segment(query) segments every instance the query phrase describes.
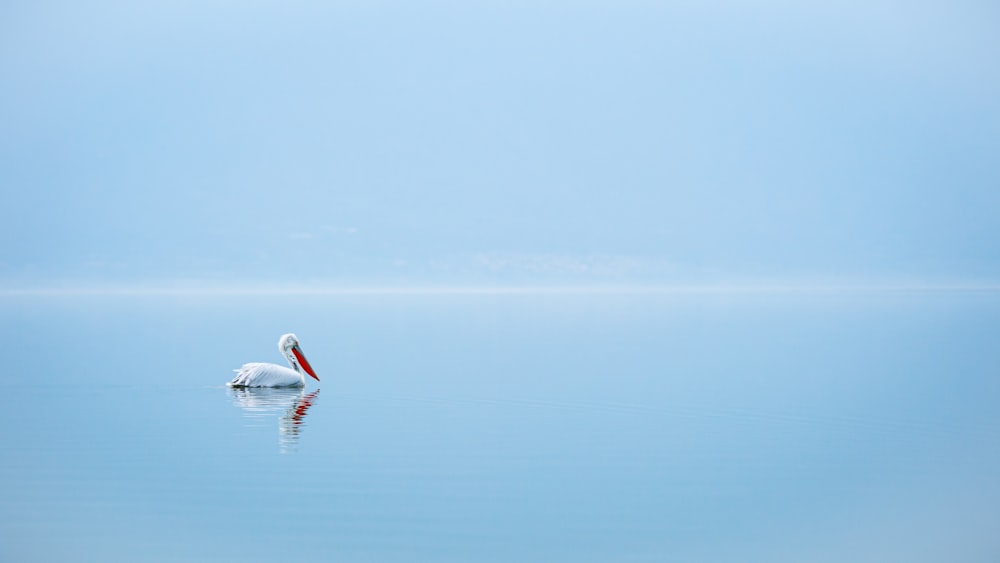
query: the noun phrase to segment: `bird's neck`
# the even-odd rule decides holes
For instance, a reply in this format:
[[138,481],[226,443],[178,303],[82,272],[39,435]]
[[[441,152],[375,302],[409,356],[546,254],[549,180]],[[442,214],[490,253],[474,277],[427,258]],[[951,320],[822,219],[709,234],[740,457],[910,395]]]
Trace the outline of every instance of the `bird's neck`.
[[303,370],[296,358],[291,354],[286,355],[286,359],[289,364],[291,368],[301,375],[303,374]]

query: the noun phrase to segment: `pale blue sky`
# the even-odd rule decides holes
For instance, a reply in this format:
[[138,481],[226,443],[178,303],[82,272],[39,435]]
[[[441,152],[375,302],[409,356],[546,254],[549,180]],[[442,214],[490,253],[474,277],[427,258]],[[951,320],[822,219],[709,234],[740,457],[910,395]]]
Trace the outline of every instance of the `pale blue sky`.
[[0,9],[0,287],[192,282],[374,284],[635,284],[737,279],[994,280],[1000,278],[1000,9],[992,2],[851,1],[821,8],[792,2],[412,2],[41,2],[6,2]]

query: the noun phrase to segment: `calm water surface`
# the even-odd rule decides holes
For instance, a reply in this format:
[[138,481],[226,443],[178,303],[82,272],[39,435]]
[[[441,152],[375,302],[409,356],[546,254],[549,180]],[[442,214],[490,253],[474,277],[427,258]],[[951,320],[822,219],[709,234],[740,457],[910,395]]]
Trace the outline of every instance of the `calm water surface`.
[[[0,297],[0,335],[6,345],[0,467],[0,561],[257,561],[1000,561],[1000,295],[993,293],[875,293],[798,295],[512,295],[284,297]],[[279,334],[294,331],[322,380],[302,390],[230,390],[223,385],[244,361],[282,361],[275,347]]]

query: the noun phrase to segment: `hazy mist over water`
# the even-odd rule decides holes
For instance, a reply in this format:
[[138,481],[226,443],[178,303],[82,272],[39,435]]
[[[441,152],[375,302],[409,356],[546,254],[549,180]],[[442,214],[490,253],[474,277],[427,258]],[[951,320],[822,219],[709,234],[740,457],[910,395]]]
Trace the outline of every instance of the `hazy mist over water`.
[[[844,1],[822,6],[784,2],[510,1],[444,2],[64,2],[41,0],[0,6],[0,337],[5,344],[0,449],[0,561],[541,561],[980,562],[1000,560],[1000,414],[1000,238],[996,237],[1000,192],[1000,10],[991,2]],[[243,361],[282,362],[274,342],[293,331],[322,380],[300,389],[230,389],[224,385]]]
[[[876,294],[664,295],[431,295],[179,297],[72,296],[3,298],[0,335],[11,351],[2,378],[9,399],[0,413],[6,433],[0,464],[0,558],[7,560],[332,560],[394,560],[987,561],[1000,552],[995,533],[1000,517],[998,390],[1000,302],[995,292],[880,293]],[[274,343],[288,329],[298,333],[304,352],[323,380],[302,390],[230,390],[223,385],[242,361],[281,361]]]
[[1000,38],[997,8],[989,2],[848,1],[820,7],[779,2],[557,2],[399,2],[191,3],[161,2],[9,3],[0,13],[0,288],[186,284],[235,285],[624,285],[764,281],[986,283],[1000,279],[996,224],[1000,122]]

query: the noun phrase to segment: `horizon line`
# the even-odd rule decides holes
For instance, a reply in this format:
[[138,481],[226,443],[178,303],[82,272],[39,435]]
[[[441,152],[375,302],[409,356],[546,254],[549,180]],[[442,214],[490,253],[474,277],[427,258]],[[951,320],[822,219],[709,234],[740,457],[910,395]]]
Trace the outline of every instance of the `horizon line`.
[[658,294],[669,295],[720,294],[884,293],[927,292],[976,292],[983,293],[1000,292],[1000,283],[990,282],[942,283],[761,283],[646,284],[618,285],[427,285],[401,286],[356,285],[344,286],[319,285],[285,286],[212,286],[193,287],[145,286],[43,287],[0,288],[0,297],[117,296],[295,296],[435,295],[521,295],[544,294]]

